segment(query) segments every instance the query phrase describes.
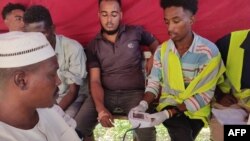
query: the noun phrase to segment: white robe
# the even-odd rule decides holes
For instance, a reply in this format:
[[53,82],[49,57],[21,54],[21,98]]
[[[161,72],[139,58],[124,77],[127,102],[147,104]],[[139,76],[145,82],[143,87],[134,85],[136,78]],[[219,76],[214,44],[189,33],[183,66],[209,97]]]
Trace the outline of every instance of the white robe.
[[0,121],[0,141],[80,141],[80,140],[74,129],[68,126],[60,115],[52,109],[44,108],[46,109],[39,109],[37,110],[39,115],[39,121],[35,127],[31,129],[27,130],[16,128]]

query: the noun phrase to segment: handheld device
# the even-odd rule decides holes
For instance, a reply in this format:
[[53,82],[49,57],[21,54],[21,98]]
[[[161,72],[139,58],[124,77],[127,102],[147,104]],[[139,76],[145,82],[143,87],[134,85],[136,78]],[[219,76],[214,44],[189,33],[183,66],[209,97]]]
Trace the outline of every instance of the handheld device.
[[143,128],[152,127],[151,124],[151,123],[153,119],[148,117],[149,114],[147,113],[139,112],[131,111],[129,114],[128,118],[130,122],[131,123],[133,128],[140,126],[139,127],[139,128]]

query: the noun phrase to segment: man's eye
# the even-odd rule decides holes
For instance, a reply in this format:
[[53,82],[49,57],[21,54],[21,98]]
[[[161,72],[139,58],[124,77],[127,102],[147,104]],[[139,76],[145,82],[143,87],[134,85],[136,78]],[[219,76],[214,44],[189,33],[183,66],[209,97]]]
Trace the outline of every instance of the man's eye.
[[118,13],[112,13],[111,16],[113,17],[117,17],[118,15]]
[[181,20],[175,20],[172,22],[177,23],[181,22],[179,21]]
[[117,14],[112,14],[112,17],[117,17]]
[[107,14],[101,14],[102,17],[107,17]]
[[21,21],[22,21],[22,17],[16,17],[16,20]]

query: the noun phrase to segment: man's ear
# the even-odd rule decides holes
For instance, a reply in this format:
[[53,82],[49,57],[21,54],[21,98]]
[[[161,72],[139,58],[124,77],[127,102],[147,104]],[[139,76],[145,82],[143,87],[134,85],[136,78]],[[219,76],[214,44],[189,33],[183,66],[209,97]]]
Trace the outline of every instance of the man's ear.
[[18,87],[22,90],[26,90],[27,88],[27,77],[25,72],[23,71],[19,71],[15,73],[14,77],[14,81],[17,87]]
[[9,20],[8,19],[4,19],[4,23],[9,29]]
[[192,25],[195,21],[195,16],[193,14],[190,18],[190,24]]

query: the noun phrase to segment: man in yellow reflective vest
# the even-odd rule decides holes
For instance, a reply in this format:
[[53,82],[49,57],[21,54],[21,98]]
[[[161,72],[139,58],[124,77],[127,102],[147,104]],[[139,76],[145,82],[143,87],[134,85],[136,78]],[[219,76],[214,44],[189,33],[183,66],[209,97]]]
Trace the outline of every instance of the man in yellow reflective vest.
[[[224,82],[218,85],[215,95],[217,103],[213,105],[214,109],[213,110],[214,116],[212,116],[210,124],[211,130],[212,139],[215,141],[225,140],[223,138],[223,124],[238,124],[241,122],[245,122],[249,115],[250,111],[250,51],[250,32],[249,28],[248,30],[243,30],[231,32],[230,34],[226,35],[217,41],[216,43],[221,53],[224,62],[226,66],[226,71],[224,75]],[[218,112],[222,113],[226,117],[226,121],[223,121],[223,118],[216,118],[216,111],[221,110]],[[223,111],[232,111],[238,114],[233,114],[227,115]]]
[[161,0],[161,6],[164,11],[164,20],[168,28],[168,32],[170,39],[162,44],[156,51],[154,55],[154,60],[153,67],[150,74],[144,97],[140,104],[132,109],[131,109],[130,113],[139,112],[144,112],[148,109],[148,105],[155,99],[157,98],[159,93],[161,93],[159,104],[156,109],[156,113],[150,115],[148,116],[153,119],[151,125],[154,126],[162,123],[168,130],[171,140],[180,141],[193,141],[204,126],[207,126],[207,122],[210,114],[210,102],[214,95],[215,87],[219,78],[225,70],[219,51],[216,46],[216,45],[204,38],[198,35],[192,31],[192,25],[194,21],[198,2],[197,0]]

